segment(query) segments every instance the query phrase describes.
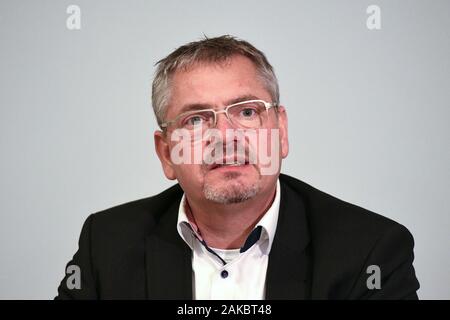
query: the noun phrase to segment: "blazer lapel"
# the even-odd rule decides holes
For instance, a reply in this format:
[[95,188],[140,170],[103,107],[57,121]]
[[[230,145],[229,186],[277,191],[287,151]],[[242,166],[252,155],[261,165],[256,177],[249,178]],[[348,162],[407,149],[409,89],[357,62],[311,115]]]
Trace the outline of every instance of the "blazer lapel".
[[269,259],[266,282],[266,299],[308,299],[310,296],[310,287],[309,282],[311,274],[311,260],[308,245],[310,241],[305,206],[301,198],[280,179],[281,185],[280,209],[276,233],[269,257]]
[[175,201],[169,209],[162,217],[155,229],[146,239],[145,246],[145,253],[146,273],[147,279],[146,283],[147,299],[179,299],[192,300],[192,273],[191,250],[180,237],[177,231],[176,225],[177,221],[179,201]]

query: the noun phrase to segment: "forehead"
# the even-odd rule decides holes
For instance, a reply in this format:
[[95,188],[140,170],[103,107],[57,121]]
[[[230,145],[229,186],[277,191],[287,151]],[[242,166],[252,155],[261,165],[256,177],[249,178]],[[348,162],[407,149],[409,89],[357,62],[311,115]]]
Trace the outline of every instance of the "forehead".
[[226,60],[216,63],[199,63],[192,66],[185,70],[179,70],[174,73],[171,82],[171,90],[167,113],[167,118],[171,115],[176,115],[183,106],[187,104],[205,104],[219,106],[239,96],[254,96],[267,101],[271,100],[268,92],[259,77],[254,63],[249,59],[243,56],[234,56]]

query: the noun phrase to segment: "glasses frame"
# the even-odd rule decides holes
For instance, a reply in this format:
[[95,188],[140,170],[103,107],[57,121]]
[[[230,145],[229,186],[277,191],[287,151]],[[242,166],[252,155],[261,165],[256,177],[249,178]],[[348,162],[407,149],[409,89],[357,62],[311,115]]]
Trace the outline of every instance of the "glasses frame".
[[230,123],[235,124],[229,116],[228,111],[230,108],[248,103],[255,102],[260,102],[264,104],[267,114],[269,109],[278,107],[278,104],[274,102],[267,102],[263,100],[255,99],[253,100],[248,100],[232,104],[227,106],[223,109],[218,111],[213,108],[188,111],[180,114],[173,119],[160,124],[161,129],[166,129],[171,124],[177,121],[182,117],[201,112],[207,112],[209,111],[214,113],[214,123],[212,128],[216,127],[217,123],[218,114],[225,113],[226,117]]

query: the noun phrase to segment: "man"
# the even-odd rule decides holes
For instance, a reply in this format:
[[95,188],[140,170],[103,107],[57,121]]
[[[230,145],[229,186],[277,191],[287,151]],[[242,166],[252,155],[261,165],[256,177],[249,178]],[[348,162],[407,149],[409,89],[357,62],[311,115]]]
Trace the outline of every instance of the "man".
[[416,299],[419,286],[413,267],[413,238],[406,228],[391,220],[328,195],[296,179],[280,173],[280,163],[289,153],[286,109],[279,104],[278,84],[273,70],[263,53],[247,42],[228,36],[223,36],[190,43],[179,48],[159,62],[152,89],[153,108],[161,130],[154,133],[156,150],[166,177],[179,183],[158,195],[124,204],[89,216],[82,229],[78,250],[67,269],[79,271],[78,284],[74,273],[68,271],[58,290],[60,299]]

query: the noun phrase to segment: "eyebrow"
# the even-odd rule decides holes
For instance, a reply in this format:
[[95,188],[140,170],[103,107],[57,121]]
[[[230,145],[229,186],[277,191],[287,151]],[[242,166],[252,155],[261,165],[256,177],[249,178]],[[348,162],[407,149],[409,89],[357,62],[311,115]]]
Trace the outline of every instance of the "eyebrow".
[[[191,104],[187,104],[182,107],[179,112],[180,114],[186,112],[195,110],[210,109],[214,109],[214,106],[210,104],[204,103],[193,103]],[[241,102],[249,100],[260,100],[260,98],[250,94],[246,94],[248,95],[244,95],[237,97],[231,99],[226,101],[225,105],[230,105]]]

